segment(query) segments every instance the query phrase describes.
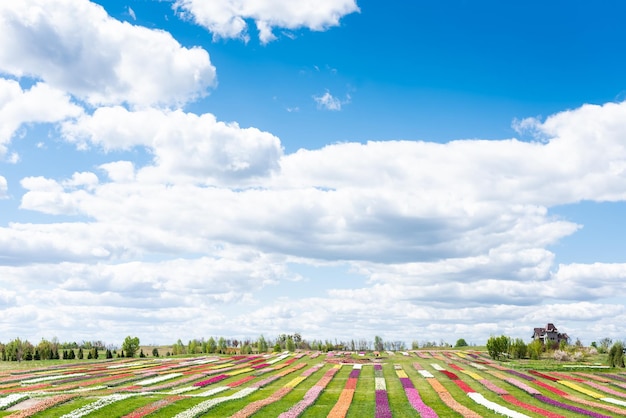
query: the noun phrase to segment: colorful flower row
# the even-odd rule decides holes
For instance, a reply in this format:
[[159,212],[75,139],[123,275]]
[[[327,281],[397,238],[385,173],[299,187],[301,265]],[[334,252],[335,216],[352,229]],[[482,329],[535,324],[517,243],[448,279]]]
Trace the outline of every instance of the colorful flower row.
[[561,402],[552,399],[543,395],[536,395],[535,398],[547,404],[554,406],[584,415],[590,416],[596,418],[609,418],[608,416],[597,413],[578,407]]
[[79,418],[90,414],[95,411],[113,403],[126,399],[136,395],[122,394],[115,394],[103,397],[94,402],[88,404],[82,407],[62,416],[61,418]]
[[425,404],[421,398],[418,391],[414,386],[412,382],[405,371],[400,368],[395,367],[397,376],[400,380],[403,387],[408,400],[412,407],[419,413],[421,418],[433,418],[438,417],[434,410]]
[[230,417],[233,418],[247,418],[259,411],[263,407],[278,401],[294,389],[299,384],[320,368],[316,365],[305,371],[299,376],[294,378],[271,395],[266,398],[250,403]]
[[465,418],[482,418],[480,415],[463,405],[456,401],[443,385],[437,380],[433,377],[434,378],[426,378],[426,380],[431,386],[435,391],[439,397],[447,406],[460,414]]
[[251,375],[250,375],[236,381],[228,383],[227,386],[231,388],[237,387],[251,380],[255,379],[255,376]]
[[510,409],[506,407],[495,402],[490,401],[485,398],[482,394],[476,392],[468,393],[468,396],[477,403],[499,414],[512,418],[530,418],[529,416],[519,412]]
[[72,394],[63,394],[46,398],[41,400],[34,405],[30,407],[14,413],[8,416],[8,418],[26,418],[42,412],[54,406],[67,402],[72,399],[78,395]]
[[300,364],[284,370],[266,378],[256,383],[252,386],[256,388],[260,388],[269,384],[280,378],[285,376],[306,366],[304,363],[300,363]]
[[57,380],[65,379],[69,377],[81,377],[86,375],[86,373],[73,373],[75,374],[63,375],[59,375],[47,376],[23,380],[20,382],[25,385],[43,382]]
[[352,401],[361,370],[361,364],[355,364],[338,399],[328,415],[328,418],[345,418]]
[[342,365],[334,365],[331,369],[330,368],[315,385],[307,391],[302,400],[296,404],[287,411],[279,415],[279,418],[298,418],[309,406],[313,404],[335,375],[340,369]]
[[375,384],[375,407],[376,405],[375,414],[375,418],[391,418],[392,416],[387,392],[385,379],[383,373],[382,364],[374,364]]
[[134,384],[141,386],[148,386],[178,377],[182,376],[182,373],[168,373],[170,374],[166,374],[143,380],[140,381]]
[[0,410],[4,410],[24,400],[29,398],[29,395],[23,394],[10,394],[10,395],[0,398]]
[[224,374],[220,374],[209,379],[194,383],[193,386],[199,387],[203,387],[220,381],[225,379],[229,377],[228,375]]
[[128,414],[123,416],[122,418],[141,418],[146,416],[172,403],[185,398],[184,396],[171,396],[161,399],[139,408],[136,410]]
[[249,388],[245,388],[229,396],[221,397],[207,400],[196,405],[176,415],[174,418],[195,418],[204,414],[217,405],[224,402],[243,398],[258,390],[258,388],[250,387]]

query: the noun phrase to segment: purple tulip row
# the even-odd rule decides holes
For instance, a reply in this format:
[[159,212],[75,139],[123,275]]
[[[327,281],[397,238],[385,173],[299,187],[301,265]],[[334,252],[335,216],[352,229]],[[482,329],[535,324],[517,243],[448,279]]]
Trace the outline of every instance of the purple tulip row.
[[580,414],[590,416],[596,418],[610,418],[609,416],[601,414],[578,407],[560,402],[552,399],[543,395],[535,395],[535,398],[545,403],[571,411]]
[[[386,389],[379,389],[375,391],[375,400],[376,404],[375,417],[378,418],[392,418],[392,415],[389,403],[387,391]],[[382,368],[382,364],[375,364],[374,369],[375,379],[384,379]]]
[[404,378],[403,376],[400,380],[405,391],[405,393],[412,407],[419,413],[421,418],[434,418],[438,416],[434,410],[424,403],[419,394],[418,390],[414,386],[410,378]]

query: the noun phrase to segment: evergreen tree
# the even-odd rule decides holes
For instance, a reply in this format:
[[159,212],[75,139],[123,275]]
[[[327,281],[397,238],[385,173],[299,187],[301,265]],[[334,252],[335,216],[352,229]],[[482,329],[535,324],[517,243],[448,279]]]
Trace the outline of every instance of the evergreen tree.
[[155,348],[157,347],[153,348],[152,353],[153,357],[159,357],[159,353],[157,348]]
[[78,350],[78,359],[81,359],[81,361],[84,357],[84,355],[82,347],[81,346]]
[[106,359],[111,359],[113,358],[113,354],[111,350],[109,349],[107,349],[106,352]]

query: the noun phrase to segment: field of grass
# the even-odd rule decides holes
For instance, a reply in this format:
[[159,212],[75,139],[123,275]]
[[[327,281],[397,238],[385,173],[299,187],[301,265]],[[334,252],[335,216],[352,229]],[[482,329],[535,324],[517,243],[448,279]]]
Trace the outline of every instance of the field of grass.
[[331,353],[306,352],[243,356],[150,357],[140,359],[32,361],[28,362],[0,362],[0,417],[150,417],[307,417],[415,417],[424,416],[457,417],[475,416],[488,417],[571,417],[580,416],[611,417],[626,416],[626,375],[622,369],[599,369],[594,367],[604,359],[597,357],[571,367],[551,360],[493,362],[482,350],[424,350],[407,352],[383,353],[381,357],[351,353]]

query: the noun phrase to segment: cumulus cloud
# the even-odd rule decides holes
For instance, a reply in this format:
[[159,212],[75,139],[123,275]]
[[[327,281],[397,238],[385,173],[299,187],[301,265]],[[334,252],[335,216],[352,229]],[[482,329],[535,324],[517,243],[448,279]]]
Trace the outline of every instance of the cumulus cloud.
[[72,103],[68,95],[56,89],[45,83],[38,83],[24,91],[17,81],[0,78],[0,155],[6,153],[7,145],[21,126],[26,123],[49,122],[58,122],[70,117],[76,117],[82,114],[82,108]]
[[214,38],[239,38],[249,40],[246,19],[254,20],[262,43],[267,43],[277,38],[271,31],[275,28],[293,29],[304,28],[317,31],[321,31],[337,25],[343,16],[360,11],[354,0],[270,0],[245,0],[241,1],[229,0],[223,1],[177,0],[174,7],[214,34]]
[[[200,337],[186,322],[208,310],[217,318],[209,329],[241,334],[297,330],[311,338],[328,336],[371,337],[372,329],[385,331],[384,338],[405,339],[416,329],[423,330],[418,338],[439,339],[443,332],[465,332],[480,343],[495,333],[523,336],[548,318],[563,330],[582,329],[580,338],[594,338],[592,332],[616,333],[600,324],[607,318],[626,319],[625,309],[609,300],[626,296],[623,264],[555,264],[554,244],[581,228],[578,224],[551,216],[552,206],[583,201],[624,201],[626,152],[622,144],[626,131],[626,103],[612,103],[601,106],[586,106],[531,122],[546,139],[530,143],[515,139],[452,141],[444,144],[419,141],[386,141],[338,144],[284,155],[279,139],[269,133],[217,121],[213,115],[193,115],[180,110],[128,109],[119,106],[103,107],[63,123],[60,135],[88,152],[92,147],[114,152],[143,147],[154,157],[142,165],[121,158],[60,178],[36,176],[22,178],[21,209],[76,218],[74,222],[30,224],[14,223],[0,229],[0,277],[12,277],[9,303],[25,304],[27,312],[37,312],[23,296],[29,283],[45,282],[33,301],[52,307],[97,307],[104,317],[85,320],[95,329],[114,322],[120,313],[133,316],[154,339],[166,330],[187,338]],[[296,298],[285,283],[300,275],[306,281],[327,280],[322,288]],[[296,270],[321,265],[339,269],[346,281],[310,277]],[[259,303],[265,291],[272,303]],[[70,312],[51,308],[63,318]],[[157,320],[164,321],[163,329],[154,328]]]
[[158,176],[160,181],[174,183],[181,177],[190,178],[195,182],[206,184],[224,181],[246,181],[246,179],[265,177],[278,168],[278,161],[282,154],[282,150],[279,139],[273,135],[254,128],[242,128],[236,123],[226,123],[218,121],[212,114],[198,115],[181,111],[166,111],[154,109],[148,109],[140,111],[129,111],[121,107],[103,107],[98,109],[91,115],[85,115],[81,118],[64,124],[63,131],[65,138],[76,143],[82,147],[92,144],[107,150],[128,149],[136,146],[147,147],[154,157],[154,169],[143,170],[145,175]]
[[167,32],[136,26],[110,18],[102,7],[86,0],[26,0],[18,2],[1,2],[0,7],[0,71],[19,77],[31,77],[42,80],[55,88],[63,90],[94,105],[127,103],[132,106],[161,105],[177,106],[207,94],[207,89],[216,84],[215,70],[206,51],[200,48],[184,48]]

